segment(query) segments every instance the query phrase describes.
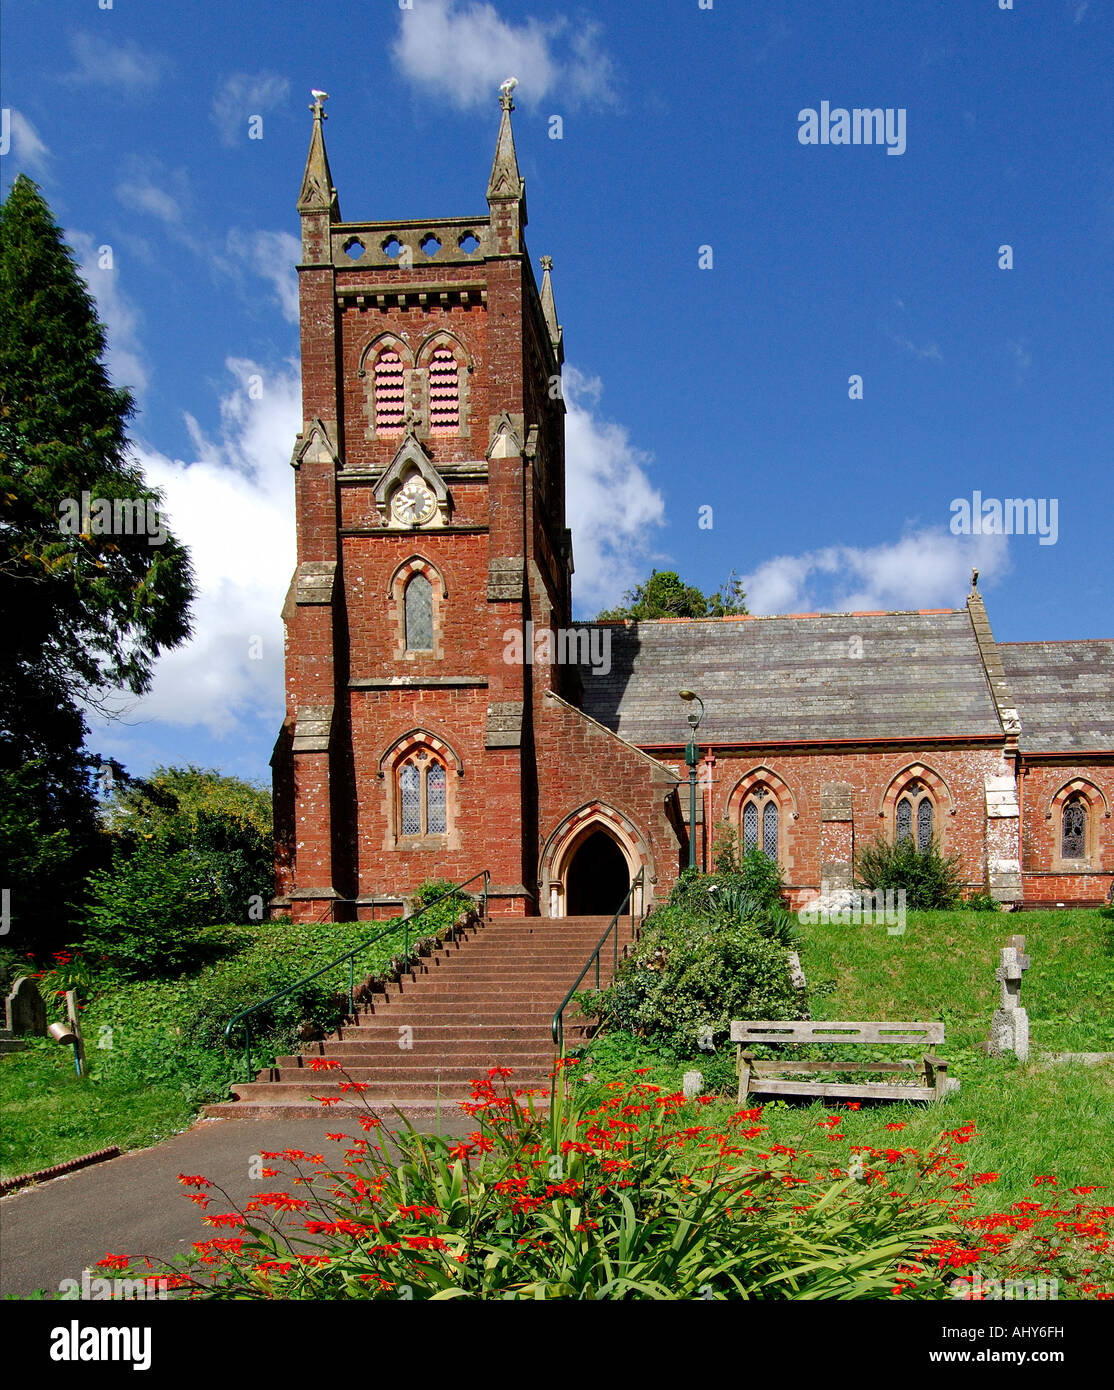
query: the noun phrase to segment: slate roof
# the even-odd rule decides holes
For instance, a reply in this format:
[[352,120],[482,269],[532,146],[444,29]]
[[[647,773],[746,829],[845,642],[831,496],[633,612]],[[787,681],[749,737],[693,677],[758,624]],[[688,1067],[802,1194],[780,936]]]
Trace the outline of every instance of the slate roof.
[[[955,610],[597,624],[611,634],[611,671],[605,676],[581,666],[584,712],[640,747],[676,746],[686,741],[688,706],[677,698],[679,688],[693,688],[705,702],[706,712],[700,727],[700,743],[713,745],[1001,737],[1002,732],[967,609]],[[862,657],[852,656],[860,638]]]
[[1108,640],[997,643],[1011,695],[1019,713],[1022,727],[1020,746],[1023,752],[1057,752],[1077,750],[1114,750],[1114,641]]

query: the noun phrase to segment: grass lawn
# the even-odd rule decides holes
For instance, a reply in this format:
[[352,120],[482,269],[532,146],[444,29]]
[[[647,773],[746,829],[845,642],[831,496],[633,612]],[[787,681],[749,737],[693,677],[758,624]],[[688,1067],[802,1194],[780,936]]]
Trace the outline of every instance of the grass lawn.
[[[146,1146],[189,1126],[205,1104],[227,1098],[229,1081],[243,1077],[244,1057],[241,1034],[233,1051],[209,1042],[199,1047],[188,1022],[203,1010],[210,1032],[218,1032],[237,1009],[318,969],[360,941],[378,934],[387,924],[301,924],[263,923],[227,928],[227,954],[216,963],[176,980],[102,984],[83,996],[82,1022],[88,1061],[86,1078],[76,1077],[72,1049],[36,1039],[28,1050],[0,1057],[0,1176],[10,1178],[116,1144],[122,1149]],[[402,947],[401,932],[373,945],[357,959],[356,980],[383,968]],[[253,1068],[270,1064],[276,1054],[294,1045],[290,1040],[263,1039],[253,1050]],[[346,964],[322,978],[331,989],[347,992],[348,968]]]
[[[964,1148],[969,1173],[997,1172],[999,1181],[978,1189],[976,1212],[1002,1211],[1016,1201],[1033,1200],[1035,1177],[1055,1176],[1061,1194],[1080,1184],[1104,1187],[1094,1200],[1110,1202],[1114,1189],[1114,1065],[1042,1064],[1041,1052],[1114,1052],[1114,924],[1099,911],[1059,910],[1010,915],[963,912],[910,913],[905,935],[889,937],[883,926],[818,925],[804,928],[799,954],[810,985],[834,979],[836,988],[813,1009],[814,1016],[841,1019],[945,1020],[948,1040],[938,1052],[962,1087],[941,1105],[877,1103],[852,1111],[839,1104],[776,1102],[763,1105],[761,1122],[769,1127],[761,1141],[804,1147],[846,1167],[852,1145],[928,1147],[941,1133],[974,1122],[977,1134]],[[702,1108],[702,1123],[713,1123],[738,1109],[730,1089],[734,1058],[722,1054],[680,1064],[625,1036],[593,1043],[580,1066],[596,1088],[638,1066],[649,1066],[647,1080],[678,1091],[685,1069],[701,1068],[709,1084],[730,1099]],[[1030,1016],[1032,1054],[1026,1064],[988,1059],[975,1049],[987,1037],[999,990],[994,978],[998,951],[1012,933],[1023,934],[1033,963],[1022,984],[1022,1000]],[[846,1138],[834,1141],[818,1123],[836,1113],[843,1121],[835,1131]],[[883,1059],[895,1050],[881,1049],[875,1055]],[[748,1109],[762,1104],[761,1097],[749,1100]]]

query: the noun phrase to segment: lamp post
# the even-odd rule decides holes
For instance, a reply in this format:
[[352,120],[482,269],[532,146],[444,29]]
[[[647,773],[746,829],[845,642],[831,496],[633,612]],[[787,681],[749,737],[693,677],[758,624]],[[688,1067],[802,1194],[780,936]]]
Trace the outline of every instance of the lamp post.
[[696,702],[699,706],[699,712],[691,712],[687,718],[691,731],[686,751],[686,763],[689,769],[690,796],[689,849],[689,868],[695,867],[696,824],[695,819],[696,789],[696,767],[699,755],[696,734],[704,712],[704,703],[692,690],[682,690],[678,692],[680,699],[689,702]]

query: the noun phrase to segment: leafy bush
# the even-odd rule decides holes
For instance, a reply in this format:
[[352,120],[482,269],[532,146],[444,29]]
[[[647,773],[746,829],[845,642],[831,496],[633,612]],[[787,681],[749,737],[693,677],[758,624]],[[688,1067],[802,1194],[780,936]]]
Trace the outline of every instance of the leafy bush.
[[730,1020],[745,1018],[788,1019],[801,1017],[802,993],[792,984],[785,947],[764,935],[754,924],[727,917],[687,918],[677,912],[652,914],[632,956],[620,966],[615,982],[603,992],[579,997],[584,1013],[603,1018],[608,1024],[665,1045],[682,1057],[710,1051],[728,1039]]
[[906,890],[907,906],[910,910],[948,909],[961,906],[964,881],[958,851],[944,857],[935,838],[924,851],[918,850],[911,837],[892,843],[880,838],[855,855],[855,887],[873,890]]
[[209,927],[214,904],[210,885],[199,872],[194,856],[187,850],[169,852],[154,840],[143,839],[131,851],[119,842],[114,849],[112,870],[94,872],[89,881],[91,900],[83,943],[85,954],[94,959],[104,958],[108,967],[125,978],[145,979],[177,975],[213,959],[227,946],[226,934]]
[[764,935],[790,946],[797,937],[796,920],[785,908],[780,869],[760,851],[752,851],[745,857],[743,869],[731,874],[706,875],[695,869],[683,871],[666,905],[655,910],[653,921],[663,912],[691,917],[723,917],[752,924]]
[[[226,971],[208,978],[194,989],[180,1016],[183,1035],[202,1048],[218,1048],[224,1045],[226,1026],[234,1015],[293,985],[297,977],[279,963],[269,967]],[[347,1008],[347,996],[323,976],[305,983],[250,1016],[252,1039],[269,1042],[277,1053],[297,1046],[299,1026],[307,1022],[328,1033],[341,1024]],[[237,1026],[230,1041],[233,1048],[243,1043],[242,1025]]]
[[996,912],[1001,910],[1001,905],[990,893],[973,893],[966,896],[963,900],[963,907],[972,911],[985,911]]

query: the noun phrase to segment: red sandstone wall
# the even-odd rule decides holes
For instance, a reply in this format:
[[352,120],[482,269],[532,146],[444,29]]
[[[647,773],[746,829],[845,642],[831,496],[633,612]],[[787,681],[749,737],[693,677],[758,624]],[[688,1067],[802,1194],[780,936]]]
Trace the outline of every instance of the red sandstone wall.
[[[1076,763],[1067,760],[1024,765],[1021,781],[1022,834],[1022,868],[1026,905],[1089,904],[1105,900],[1114,877],[1114,834],[1110,812],[1114,807],[1114,767],[1110,761]],[[1079,784],[1089,803],[1089,857],[1081,861],[1065,861],[1060,858],[1061,821],[1059,811],[1063,791]]]

